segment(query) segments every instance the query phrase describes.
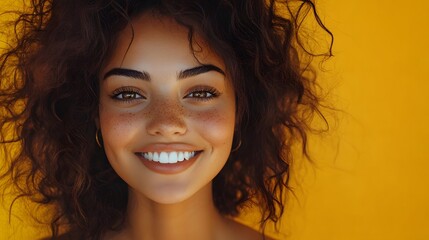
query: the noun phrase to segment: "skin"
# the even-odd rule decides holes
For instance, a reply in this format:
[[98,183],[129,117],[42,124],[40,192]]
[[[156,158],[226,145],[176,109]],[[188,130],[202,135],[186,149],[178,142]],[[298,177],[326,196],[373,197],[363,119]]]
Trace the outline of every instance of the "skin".
[[[120,231],[107,233],[104,239],[149,239],[158,240],[205,239],[210,240],[247,239],[262,239],[261,234],[219,214],[213,203],[212,190],[212,180],[219,172],[226,162],[231,150],[235,125],[235,99],[234,90],[228,77],[224,75],[225,69],[223,61],[207,47],[203,41],[197,37],[198,44],[202,47],[202,51],[197,53],[195,58],[190,49],[186,29],[168,18],[154,15],[150,13],[145,13],[132,21],[135,36],[130,46],[132,32],[129,25],[121,34],[117,45],[102,71],[100,77],[100,103],[98,124],[102,133],[104,148],[110,163],[119,176],[129,185],[129,197],[126,226]],[[148,168],[138,153],[148,150],[153,151],[179,151],[185,149],[201,152],[191,166],[178,172],[165,174]],[[219,70],[211,70],[187,77],[179,77],[180,72],[203,65],[213,65]],[[116,68],[144,72],[145,78],[132,76],[112,71]]]

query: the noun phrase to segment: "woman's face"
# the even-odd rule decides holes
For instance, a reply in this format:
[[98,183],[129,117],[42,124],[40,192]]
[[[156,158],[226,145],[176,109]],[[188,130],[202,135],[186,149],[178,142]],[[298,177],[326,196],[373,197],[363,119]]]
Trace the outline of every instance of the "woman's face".
[[230,153],[235,124],[235,100],[234,91],[230,81],[225,75],[225,67],[223,61],[206,46],[202,40],[197,37],[199,46],[195,45],[195,49],[202,49],[196,53],[196,60],[190,49],[186,29],[166,17],[155,17],[147,13],[132,21],[134,32],[133,41],[131,27],[126,28],[119,37],[118,43],[100,76],[100,96],[99,119],[105,150],[110,163],[119,176],[129,185],[131,192],[141,194],[147,198],[160,203],[173,203],[185,200],[211,182],[224,165]]

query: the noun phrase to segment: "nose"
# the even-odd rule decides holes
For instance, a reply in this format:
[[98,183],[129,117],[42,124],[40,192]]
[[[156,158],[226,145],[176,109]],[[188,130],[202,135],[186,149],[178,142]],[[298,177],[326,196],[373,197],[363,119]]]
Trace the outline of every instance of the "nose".
[[177,104],[165,102],[161,102],[161,103],[154,105],[151,110],[149,116],[150,119],[146,126],[147,134],[154,136],[162,136],[166,137],[173,136],[177,136],[185,134],[187,130],[187,127],[183,117],[184,113],[183,107]]

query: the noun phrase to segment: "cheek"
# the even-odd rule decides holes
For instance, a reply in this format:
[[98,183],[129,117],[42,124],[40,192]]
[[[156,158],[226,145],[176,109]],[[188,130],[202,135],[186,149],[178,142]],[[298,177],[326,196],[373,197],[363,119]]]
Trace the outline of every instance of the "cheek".
[[107,151],[112,148],[113,149],[118,146],[121,146],[127,142],[126,140],[131,138],[133,136],[136,129],[134,118],[136,114],[127,112],[119,112],[100,107],[100,126],[102,134],[104,144],[106,148],[105,150]]
[[235,122],[235,116],[234,111],[229,109],[225,110],[213,108],[205,111],[194,114],[194,120],[197,130],[202,137],[209,142],[214,146],[229,146],[231,145],[234,132]]

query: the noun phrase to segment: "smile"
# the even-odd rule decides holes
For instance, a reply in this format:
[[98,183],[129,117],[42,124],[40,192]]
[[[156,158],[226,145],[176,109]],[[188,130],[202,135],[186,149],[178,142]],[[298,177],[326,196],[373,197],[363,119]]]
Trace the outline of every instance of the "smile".
[[202,151],[182,152],[178,152],[175,151],[171,152],[150,152],[136,153],[147,160],[164,164],[172,164],[184,161],[186,161],[192,158],[201,152]]

